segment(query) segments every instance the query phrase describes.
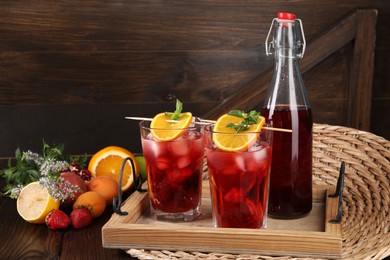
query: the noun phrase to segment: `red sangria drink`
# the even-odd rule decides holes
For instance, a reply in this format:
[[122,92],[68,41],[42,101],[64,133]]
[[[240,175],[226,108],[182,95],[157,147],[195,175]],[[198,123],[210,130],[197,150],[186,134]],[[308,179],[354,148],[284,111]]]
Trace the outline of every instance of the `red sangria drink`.
[[270,182],[269,209],[269,215],[272,217],[289,219],[304,216],[310,212],[312,208],[312,118],[312,113],[310,108],[300,107],[291,110],[290,106],[276,106],[271,116],[268,109],[263,109],[263,115],[267,118],[272,118],[270,121],[274,127],[292,129],[293,133],[278,132],[274,132],[273,137],[273,160]]
[[[271,131],[251,132],[246,131],[238,133],[234,132],[228,133],[224,133],[215,131],[215,127],[210,125],[205,127],[206,152],[207,158],[214,225],[217,227],[232,228],[266,228],[268,196],[269,176],[272,156],[271,141]],[[226,144],[231,144],[236,142],[247,143],[239,149],[233,150],[221,144],[216,135],[226,140]]]
[[[151,128],[150,122],[144,121],[140,123],[141,138],[143,153],[146,163],[148,178],[148,186],[151,208],[151,213],[154,218],[158,220],[173,221],[191,221],[200,215],[201,211],[201,202],[202,180],[204,149],[203,128],[200,126],[190,126],[186,128]],[[166,133],[171,136],[181,131],[180,135],[171,140],[160,140],[159,130],[161,134]]]

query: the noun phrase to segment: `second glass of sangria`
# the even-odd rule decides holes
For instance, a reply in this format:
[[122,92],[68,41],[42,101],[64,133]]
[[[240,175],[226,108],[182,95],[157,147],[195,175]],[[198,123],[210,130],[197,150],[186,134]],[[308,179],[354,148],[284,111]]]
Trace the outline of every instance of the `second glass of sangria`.
[[207,162],[209,174],[210,191],[211,195],[213,219],[215,227],[236,228],[266,228],[270,164],[272,156],[271,141],[272,136],[271,131],[261,130],[265,119],[258,114],[252,113],[253,118],[252,123],[245,123],[246,119],[252,116],[241,112],[234,112],[231,114],[226,114],[219,118],[215,125],[209,125],[205,127],[205,135]]

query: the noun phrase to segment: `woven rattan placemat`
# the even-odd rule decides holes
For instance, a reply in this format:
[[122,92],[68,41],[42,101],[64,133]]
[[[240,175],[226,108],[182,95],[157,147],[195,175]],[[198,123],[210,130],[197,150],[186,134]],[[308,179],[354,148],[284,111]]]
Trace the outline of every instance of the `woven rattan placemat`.
[[[346,164],[346,170],[344,182],[342,228],[343,246],[343,259],[382,259],[390,255],[390,177],[390,142],[383,138],[367,132],[345,127],[320,124],[314,124],[313,147],[313,178],[315,184],[324,184],[336,186],[340,165],[343,160]],[[226,254],[218,252],[212,253],[172,251],[158,251],[138,249],[129,249],[127,253],[140,259],[298,259],[293,257],[279,256],[246,255],[242,254],[238,255]]]

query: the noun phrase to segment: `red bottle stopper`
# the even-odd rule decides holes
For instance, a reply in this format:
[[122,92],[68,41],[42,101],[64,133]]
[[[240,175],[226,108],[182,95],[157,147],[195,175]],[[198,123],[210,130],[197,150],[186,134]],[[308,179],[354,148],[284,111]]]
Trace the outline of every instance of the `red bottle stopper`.
[[292,13],[284,12],[278,12],[277,14],[277,18],[280,19],[285,20],[289,20],[294,21],[296,17],[296,15]]

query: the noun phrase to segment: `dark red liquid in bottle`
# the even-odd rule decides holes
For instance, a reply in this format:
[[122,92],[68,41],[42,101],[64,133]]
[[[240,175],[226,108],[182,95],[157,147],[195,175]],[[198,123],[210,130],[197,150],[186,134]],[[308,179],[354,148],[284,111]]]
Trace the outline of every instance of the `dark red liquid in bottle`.
[[303,216],[309,213],[312,207],[312,127],[313,125],[311,108],[302,106],[295,108],[285,105],[279,105],[271,112],[268,107],[263,108],[262,114],[266,119],[268,123],[275,127],[288,129],[292,129],[292,133],[279,132],[273,131],[273,155],[270,179],[269,208],[269,216],[277,218],[295,218]]

